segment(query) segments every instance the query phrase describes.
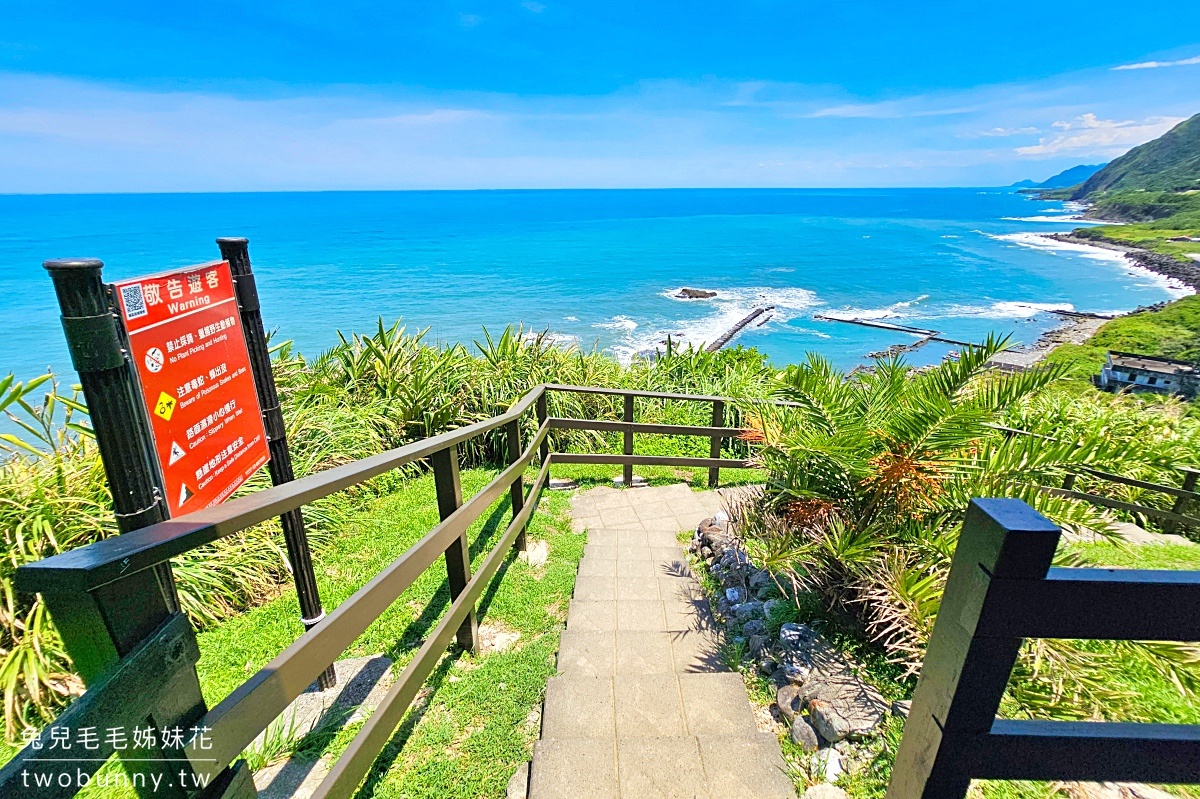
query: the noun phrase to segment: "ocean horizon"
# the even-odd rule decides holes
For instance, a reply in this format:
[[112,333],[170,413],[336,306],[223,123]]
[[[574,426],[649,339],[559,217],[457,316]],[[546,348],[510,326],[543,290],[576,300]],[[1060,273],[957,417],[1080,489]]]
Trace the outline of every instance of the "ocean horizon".
[[[756,307],[773,307],[765,322],[757,319],[731,343],[757,347],[780,367],[817,351],[845,369],[862,363],[869,353],[916,337],[814,317],[874,319],[938,331],[951,339],[977,341],[994,331],[1027,345],[1061,322],[1052,310],[1115,313],[1181,296],[1186,290],[1125,260],[1120,253],[1043,238],[1081,226],[1076,207],[995,188],[954,189],[635,189],[319,192],[188,194],[0,195],[0,310],[11,320],[0,367],[23,380],[50,369],[73,381],[51,282],[40,264],[51,257],[98,257],[110,282],[218,259],[217,236],[247,236],[267,327],[309,357],[337,343],[337,332],[366,332],[402,317],[410,332],[427,329],[428,341],[469,344],[510,324],[549,333],[557,343],[607,351],[623,361],[661,347],[668,337],[683,344],[710,343]],[[949,345],[930,344],[906,356],[917,365],[945,357]],[[717,293],[713,298],[684,300],[676,296],[683,286]]]

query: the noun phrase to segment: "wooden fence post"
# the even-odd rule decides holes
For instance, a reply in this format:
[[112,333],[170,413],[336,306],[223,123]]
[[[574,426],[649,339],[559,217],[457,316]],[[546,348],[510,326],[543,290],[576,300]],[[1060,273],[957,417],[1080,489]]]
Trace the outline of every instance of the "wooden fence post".
[[[712,427],[724,427],[724,402],[720,400],[713,400]],[[722,440],[719,434],[714,434],[711,439],[710,448],[710,458],[721,458]],[[710,467],[708,477],[708,485],[710,489],[716,489],[719,484],[720,467]]]
[[[248,240],[244,238],[218,238],[217,243],[223,258],[230,263],[243,329],[266,434],[270,456],[268,467],[274,486],[295,480],[279,398],[273,375],[256,285],[248,252]],[[281,515],[280,520],[301,612],[301,621],[306,631],[316,625],[324,616],[302,513],[299,508]],[[335,670],[332,664],[318,679],[319,688],[327,690],[336,686]]]
[[979,625],[987,613],[993,579],[1042,579],[1047,575],[1060,535],[1059,528],[1018,499],[974,499],[968,509],[893,770],[886,799],[963,799],[971,783],[966,768],[971,747],[990,731],[1023,639],[990,633]]
[[[547,399],[548,391],[543,390],[536,400],[536,416],[539,429],[544,425],[548,417],[548,401]],[[543,440],[540,446],[539,452],[541,464],[546,464],[549,454],[549,434]]]
[[[623,422],[634,423],[634,396],[626,393],[623,397]],[[634,453],[634,433],[630,430],[624,433],[623,442],[623,454],[631,457]],[[623,467],[623,486],[628,489],[633,487],[633,463],[626,463]]]
[[[458,447],[453,445],[431,455],[440,519],[445,520],[462,506],[463,502],[458,459]],[[461,594],[471,577],[471,566],[468,540],[464,531],[445,551],[448,582],[452,601]],[[476,652],[478,631],[476,612],[472,609],[457,632],[457,640],[461,647],[470,652]]]
[[[1200,470],[1195,469],[1188,467],[1183,467],[1184,477],[1181,488],[1186,491],[1195,491],[1197,486],[1197,482],[1200,477]],[[1191,500],[1185,497],[1177,497],[1171,512],[1181,515],[1186,515],[1185,512]]]
[[[509,465],[520,460],[522,453],[520,419],[515,419],[507,424],[506,431]],[[523,476],[518,474],[511,485],[510,492],[512,515],[514,520],[524,507],[524,497]],[[526,551],[526,530],[523,526],[515,538],[513,546],[518,551]]]

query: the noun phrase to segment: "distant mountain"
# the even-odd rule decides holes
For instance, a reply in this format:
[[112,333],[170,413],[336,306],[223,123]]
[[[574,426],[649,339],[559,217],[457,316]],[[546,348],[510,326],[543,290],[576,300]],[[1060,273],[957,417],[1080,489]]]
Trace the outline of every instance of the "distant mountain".
[[1072,195],[1072,199],[1093,199],[1096,193],[1136,190],[1163,191],[1181,191],[1200,188],[1200,113],[1176,126],[1159,138],[1136,147],[1113,161],[1085,181]]
[[1069,187],[1082,183],[1103,168],[1106,164],[1096,165],[1077,165],[1055,175],[1040,183],[1030,180],[1023,180],[1013,184],[1012,188],[1031,188],[1052,189]]

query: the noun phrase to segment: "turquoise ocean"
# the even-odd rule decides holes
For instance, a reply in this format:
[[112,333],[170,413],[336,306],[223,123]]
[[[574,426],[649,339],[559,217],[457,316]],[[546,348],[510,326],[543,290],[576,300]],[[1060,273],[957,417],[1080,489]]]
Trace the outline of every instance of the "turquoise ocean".
[[[47,258],[85,256],[102,258],[109,281],[217,259],[216,236],[248,236],[267,326],[311,356],[337,342],[337,331],[365,331],[402,317],[411,332],[427,328],[429,341],[470,343],[509,324],[550,331],[559,342],[609,351],[621,359],[652,350],[669,336],[681,341],[709,342],[757,306],[775,306],[769,322],[747,329],[735,342],[760,348],[779,366],[818,351],[847,369],[863,361],[865,354],[915,337],[814,318],[814,314],[875,319],[940,331],[952,339],[975,341],[996,330],[1027,344],[1060,321],[1049,310],[1119,311],[1172,298],[1182,292],[1109,251],[1060,244],[1041,236],[1078,227],[1072,208],[1000,189],[908,189],[904,190],[649,190],[479,191],[0,196],[0,372],[27,378],[51,368],[73,380],[52,287],[40,263]],[[715,299],[686,301],[672,297],[682,286],[717,291]],[[942,358],[947,347],[930,344],[909,356],[917,364]]]

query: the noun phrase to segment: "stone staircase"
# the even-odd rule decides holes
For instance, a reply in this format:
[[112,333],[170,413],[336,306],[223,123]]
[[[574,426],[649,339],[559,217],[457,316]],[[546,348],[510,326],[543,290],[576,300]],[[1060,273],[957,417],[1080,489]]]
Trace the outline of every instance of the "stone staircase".
[[767,799],[796,797],[774,734],[759,731],[740,675],[722,666],[718,642],[701,588],[691,575],[677,533],[691,529],[722,506],[718,492],[694,492],[685,484],[623,490],[600,488],[578,493],[571,503],[575,524],[589,534],[558,656],[558,675],[548,682],[540,739],[535,746],[528,788],[529,799],[627,799],[657,797],[685,799]]

